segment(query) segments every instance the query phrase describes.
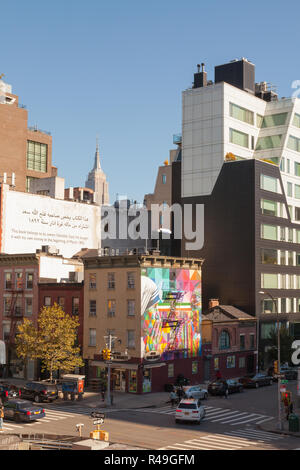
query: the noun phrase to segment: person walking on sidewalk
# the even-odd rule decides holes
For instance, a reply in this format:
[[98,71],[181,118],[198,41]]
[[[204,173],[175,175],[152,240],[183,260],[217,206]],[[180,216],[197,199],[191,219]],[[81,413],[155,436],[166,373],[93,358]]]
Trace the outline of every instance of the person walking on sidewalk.
[[173,389],[170,394],[170,396],[171,406],[174,407],[178,399],[177,394]]
[[4,409],[2,404],[1,402],[0,411],[0,431],[2,434],[3,430],[3,425],[4,413]]
[[226,399],[228,399],[229,391],[229,389],[228,384],[226,380],[223,380],[222,383],[223,384],[222,389],[223,394]]

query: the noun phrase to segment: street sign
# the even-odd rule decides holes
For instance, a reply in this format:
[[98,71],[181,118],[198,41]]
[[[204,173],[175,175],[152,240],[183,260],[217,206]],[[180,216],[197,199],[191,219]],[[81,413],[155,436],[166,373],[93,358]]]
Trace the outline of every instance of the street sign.
[[91,418],[102,419],[104,420],[105,418],[105,414],[101,412],[94,411],[92,412],[91,412],[90,416]]
[[93,422],[94,425],[99,425],[104,423],[104,419],[102,418],[99,419],[94,421]]
[[284,384],[288,384],[288,380],[281,380],[281,383]]

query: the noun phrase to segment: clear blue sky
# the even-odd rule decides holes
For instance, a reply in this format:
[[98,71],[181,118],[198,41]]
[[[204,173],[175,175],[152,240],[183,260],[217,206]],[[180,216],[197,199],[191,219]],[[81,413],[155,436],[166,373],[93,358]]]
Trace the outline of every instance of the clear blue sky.
[[157,168],[168,156],[169,149],[173,148],[172,135],[181,131],[181,91],[191,86],[197,63],[205,62],[209,80],[213,78],[213,67],[236,58],[246,57],[256,64],[256,80],[272,82],[276,85],[280,96],[291,96],[291,81],[300,80],[299,31],[300,5],[298,1],[272,1],[160,0],[87,0],[53,0],[49,2],[38,0],[11,0],[2,5],[0,73],[5,73],[5,81],[13,86],[13,92],[19,95],[21,103],[26,104],[29,112],[29,124],[50,131],[53,137],[53,164],[58,166],[60,176],[66,177],[66,186],[83,185],[87,174],[93,164],[96,136],[99,135],[102,166],[108,177],[111,203],[118,192],[141,202],[145,193],[153,192]]

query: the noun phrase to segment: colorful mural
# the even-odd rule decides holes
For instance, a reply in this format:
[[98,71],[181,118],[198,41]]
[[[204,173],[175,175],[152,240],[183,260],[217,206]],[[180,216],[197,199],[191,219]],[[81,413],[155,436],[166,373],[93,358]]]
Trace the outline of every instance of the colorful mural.
[[141,279],[141,299],[142,357],[158,356],[163,360],[171,360],[175,357],[197,357],[201,355],[201,271],[197,270],[161,268],[143,268]]

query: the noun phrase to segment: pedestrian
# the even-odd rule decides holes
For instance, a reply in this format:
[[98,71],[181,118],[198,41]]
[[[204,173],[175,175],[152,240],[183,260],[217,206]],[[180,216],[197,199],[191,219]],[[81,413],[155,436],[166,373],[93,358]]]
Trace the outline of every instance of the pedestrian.
[[174,407],[177,401],[178,397],[177,396],[177,392],[176,394],[175,390],[172,390],[170,394],[171,406]]
[[1,403],[0,410],[0,431],[2,434],[3,430],[3,425],[4,413],[4,409],[2,404]]
[[223,383],[222,390],[225,398],[228,399],[229,392],[228,388],[228,384],[226,380],[223,380],[222,383]]

